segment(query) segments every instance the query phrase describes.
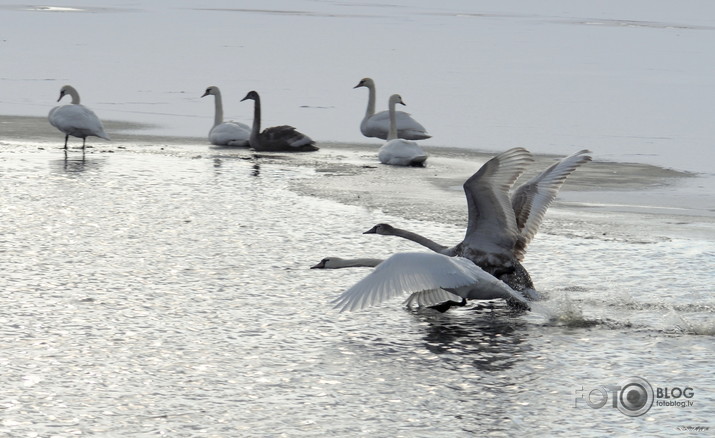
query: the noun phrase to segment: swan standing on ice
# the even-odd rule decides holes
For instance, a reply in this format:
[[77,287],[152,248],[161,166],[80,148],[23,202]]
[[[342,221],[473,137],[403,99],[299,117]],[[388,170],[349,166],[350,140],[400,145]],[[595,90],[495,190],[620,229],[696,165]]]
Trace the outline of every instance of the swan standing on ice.
[[587,150],[582,150],[562,159],[517,188],[510,196],[508,191],[533,158],[530,152],[522,148],[514,148],[496,156],[483,165],[477,172],[464,183],[464,189],[468,204],[468,227],[463,241],[456,246],[448,247],[437,243],[416,233],[393,227],[387,224],[379,224],[364,233],[400,236],[420,244],[436,252],[450,256],[461,256],[467,258],[514,289],[532,298],[538,296],[528,273],[521,264],[527,247],[541,225],[546,211],[557,195],[566,178],[579,166],[591,160]]
[[49,123],[65,134],[65,140],[64,149],[67,149],[68,138],[70,135],[83,139],[82,149],[85,149],[86,136],[94,136],[102,138],[106,140],[110,140],[109,136],[105,133],[102,123],[93,111],[85,106],[80,104],[80,97],[76,89],[70,85],[66,85],[61,88],[58,102],[66,95],[70,95],[72,100],[70,104],[58,106],[50,110],[48,117]]
[[397,103],[405,105],[400,95],[395,94],[390,97],[388,102],[390,126],[387,142],[378,150],[378,158],[380,162],[384,164],[404,166],[423,166],[428,156],[414,141],[405,140],[397,137],[396,114],[395,107]]
[[251,129],[248,125],[233,121],[223,121],[223,116],[222,97],[219,88],[215,86],[209,86],[201,97],[212,95],[215,97],[215,117],[214,124],[209,133],[208,137],[211,144],[221,146],[249,146],[249,140]]
[[251,147],[257,151],[281,151],[288,152],[315,151],[319,149],[311,138],[299,132],[291,126],[286,125],[267,128],[264,131],[260,132],[261,118],[261,110],[260,97],[256,91],[250,91],[241,101],[249,100],[254,100],[254,117],[253,124],[249,141]]
[[410,252],[395,254],[383,261],[376,259],[353,259],[327,258],[311,268],[321,268],[325,269],[363,266],[376,267],[371,273],[343,293],[333,301],[340,311],[353,311],[372,306],[399,295],[411,294],[405,303],[409,305],[432,306],[447,301],[458,302],[464,299],[491,299],[502,298],[523,308],[530,308],[523,296],[477,266],[469,260],[461,257],[450,257],[434,253],[422,253]]
[[[389,131],[389,118],[388,111],[375,112],[376,94],[374,81],[370,78],[364,78],[353,88],[366,87],[369,91],[369,98],[366,113],[361,123],[360,129],[363,135],[367,137],[374,137],[382,139],[387,139]],[[401,111],[396,113],[397,131],[397,138],[401,138],[409,140],[418,140],[430,138],[423,126],[412,118],[409,114]]]

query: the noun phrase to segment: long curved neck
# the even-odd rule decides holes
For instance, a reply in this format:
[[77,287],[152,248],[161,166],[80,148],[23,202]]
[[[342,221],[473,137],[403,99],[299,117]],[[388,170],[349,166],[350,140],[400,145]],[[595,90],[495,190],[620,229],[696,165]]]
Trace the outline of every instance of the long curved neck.
[[254,118],[253,122],[252,129],[249,141],[251,147],[255,148],[259,147],[259,137],[261,121],[261,108],[260,99],[257,95],[254,100]]
[[355,259],[343,259],[338,262],[335,262],[331,267],[337,269],[339,268],[362,267],[375,267],[384,261],[382,259],[366,258],[357,258]]
[[67,87],[69,88],[65,91],[71,96],[72,100],[71,103],[74,104],[80,104],[80,97],[77,91],[77,90],[72,87]]
[[214,127],[222,123],[223,123],[223,117],[222,98],[221,94],[219,90],[214,90],[215,102],[215,114]]
[[369,95],[367,107],[366,112],[366,117],[370,117],[375,114],[376,97],[376,93],[374,84],[369,84],[371,85],[367,85],[367,87],[369,91]]
[[426,247],[431,250],[436,252],[441,253],[448,248],[433,241],[416,233],[409,231],[397,228],[393,228],[391,234],[395,236],[401,237],[419,244]]
[[389,103],[389,130],[388,135],[386,139],[388,141],[398,138],[397,133],[396,112],[395,110],[396,102],[391,100]]

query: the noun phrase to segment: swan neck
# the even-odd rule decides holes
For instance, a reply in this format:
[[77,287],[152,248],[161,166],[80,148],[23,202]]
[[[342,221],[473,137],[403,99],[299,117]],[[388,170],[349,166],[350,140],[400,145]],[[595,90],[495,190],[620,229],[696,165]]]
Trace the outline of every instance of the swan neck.
[[338,268],[361,267],[375,267],[381,263],[382,263],[383,259],[363,258],[357,258],[355,259],[346,259],[341,261],[336,267]]
[[70,102],[73,104],[80,104],[80,97],[77,91],[77,90],[72,87],[68,87],[67,92],[71,97],[72,101]]
[[249,144],[255,149],[260,147],[259,142],[259,137],[261,121],[261,105],[259,96],[256,96],[254,100],[254,116],[251,134],[250,135]]
[[215,114],[214,127],[222,123],[223,123],[223,115],[222,98],[220,90],[215,90]]
[[391,100],[389,103],[389,130],[387,138],[387,141],[393,140],[398,138],[397,133],[396,112],[395,110],[396,102]]
[[366,112],[366,118],[375,115],[376,97],[376,92],[374,84],[368,84],[367,86],[369,93],[368,102]]
[[440,253],[446,249],[446,247],[435,242],[425,237],[413,232],[397,228],[393,228],[392,234],[396,236],[401,237],[419,244],[426,247],[431,250]]

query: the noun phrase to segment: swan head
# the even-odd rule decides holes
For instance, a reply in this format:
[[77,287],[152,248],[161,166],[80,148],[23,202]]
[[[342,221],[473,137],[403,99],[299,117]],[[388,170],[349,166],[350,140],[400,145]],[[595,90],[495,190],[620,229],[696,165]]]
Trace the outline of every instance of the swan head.
[[365,87],[372,88],[374,87],[374,83],[373,79],[367,77],[362,79],[361,79],[358,84],[354,87],[353,88]]
[[394,227],[388,224],[384,223],[381,223],[376,225],[369,230],[363,233],[364,234],[374,234],[389,235],[393,235],[394,233]]
[[202,98],[209,95],[216,95],[220,94],[218,87],[214,86],[211,86],[207,87],[203,95],[201,96]]
[[322,259],[319,263],[311,267],[310,269],[334,269],[346,266],[345,265],[344,260],[338,257],[327,257]]
[[391,105],[400,104],[406,106],[401,97],[399,94],[394,94],[392,95],[391,95],[388,102],[390,106]]
[[59,102],[66,95],[70,95],[75,94],[77,93],[75,89],[72,86],[68,85],[64,85],[60,90],[59,99],[58,97],[57,102]]
[[259,100],[259,96],[257,92],[255,91],[249,91],[247,94],[241,101],[250,100],[258,101]]

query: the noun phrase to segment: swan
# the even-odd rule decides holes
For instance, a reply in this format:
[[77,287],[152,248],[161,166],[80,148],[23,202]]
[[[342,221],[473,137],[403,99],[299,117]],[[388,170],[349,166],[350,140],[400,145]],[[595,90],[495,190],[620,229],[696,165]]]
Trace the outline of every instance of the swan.
[[384,164],[404,166],[423,166],[428,156],[414,141],[405,140],[397,137],[396,114],[395,107],[397,103],[405,105],[400,95],[396,94],[389,97],[388,105],[389,111],[390,128],[386,143],[378,150],[378,158],[380,162]]
[[[389,118],[388,111],[375,112],[376,94],[374,81],[370,78],[364,78],[353,88],[366,87],[369,91],[369,95],[367,109],[364,117],[361,123],[360,129],[363,135],[367,137],[374,137],[386,140],[389,132]],[[397,128],[397,137],[409,140],[418,140],[432,138],[427,133],[424,127],[416,121],[407,113],[399,111],[396,116]]]
[[413,252],[395,253],[383,261],[378,259],[343,259],[335,257],[326,258],[311,268],[333,269],[337,268],[361,266],[376,267],[373,271],[333,301],[335,305],[341,312],[359,310],[372,306],[399,295],[411,294],[405,302],[409,305],[431,306],[447,301],[464,303],[466,299],[492,299],[501,298],[528,310],[529,306],[524,297],[501,281],[484,271],[469,260],[461,257],[451,257],[435,253]]
[[58,102],[66,95],[71,95],[71,104],[58,106],[51,109],[48,115],[48,119],[50,124],[66,134],[65,139],[64,149],[67,149],[68,139],[70,135],[83,139],[82,150],[85,148],[86,137],[90,136],[94,136],[102,138],[106,140],[111,140],[104,130],[103,124],[93,111],[85,106],[80,104],[80,98],[79,94],[75,88],[69,85],[66,85],[61,88]]
[[215,86],[209,86],[201,97],[211,95],[215,96],[215,115],[214,124],[209,133],[208,137],[211,144],[221,146],[249,146],[249,139],[251,131],[249,126],[240,122],[230,121],[223,122],[223,114],[222,99],[220,89]]
[[467,258],[514,289],[533,299],[538,297],[528,272],[521,264],[527,247],[540,227],[546,211],[556,196],[567,177],[578,167],[591,160],[588,150],[581,150],[562,159],[520,186],[509,196],[509,189],[533,159],[530,152],[522,148],[514,148],[492,158],[463,184],[468,206],[468,227],[463,241],[452,247],[442,245],[416,233],[394,227],[388,224],[378,224],[364,233],[398,236],[418,243],[437,253],[449,256],[461,256]]
[[254,100],[254,116],[253,125],[249,141],[251,147],[257,151],[315,151],[319,149],[311,138],[299,132],[295,128],[286,125],[267,128],[264,131],[260,132],[261,116],[261,112],[260,97],[256,91],[250,91],[241,101],[250,100]]

